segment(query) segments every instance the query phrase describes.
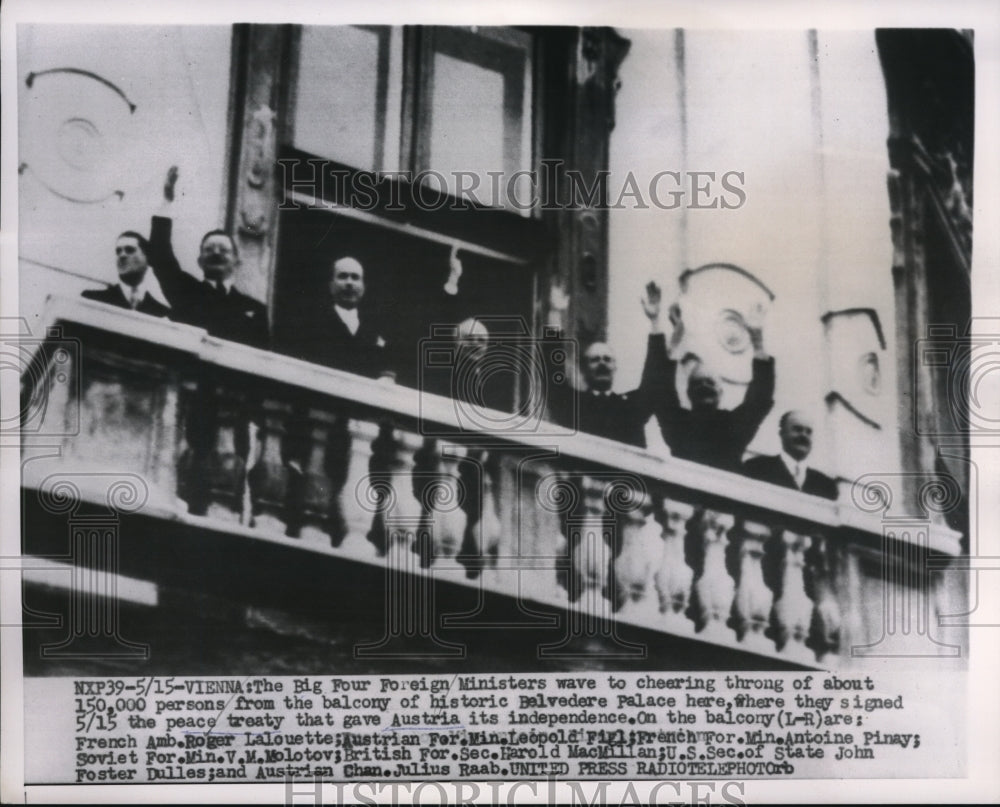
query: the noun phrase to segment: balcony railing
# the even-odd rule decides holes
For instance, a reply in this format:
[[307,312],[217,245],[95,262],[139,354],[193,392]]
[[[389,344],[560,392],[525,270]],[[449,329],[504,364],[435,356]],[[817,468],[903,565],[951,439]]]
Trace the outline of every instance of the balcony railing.
[[[61,445],[54,461],[24,463],[22,484],[28,495],[52,496],[53,471],[81,471],[79,477],[138,476],[148,489],[142,513],[211,533],[225,532],[287,546],[289,552],[313,552],[387,567],[390,598],[408,587],[392,583],[430,577],[564,610],[575,633],[614,639],[614,624],[625,624],[807,666],[848,667],[874,655],[952,654],[929,634],[949,577],[941,571],[960,550],[960,537],[927,512],[900,519],[891,510],[891,484],[858,485],[840,502],[831,502],[581,433],[569,435],[544,421],[482,431],[465,428],[464,404],[218,340],[197,329],[81,300],[51,299],[24,383],[24,440]],[[393,603],[412,632],[422,630],[421,600]],[[107,492],[88,491],[84,482],[76,495],[103,500]]]

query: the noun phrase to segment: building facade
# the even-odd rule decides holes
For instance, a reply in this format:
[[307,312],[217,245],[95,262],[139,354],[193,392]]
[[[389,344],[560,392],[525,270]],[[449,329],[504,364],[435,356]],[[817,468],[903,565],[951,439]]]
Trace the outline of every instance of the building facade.
[[[28,554],[46,561],[25,585],[25,609],[37,622],[25,635],[35,673],[114,669],[190,672],[388,670],[402,659],[425,670],[602,667],[626,669],[858,667],[885,655],[960,657],[961,630],[940,631],[935,616],[961,612],[966,585],[948,565],[968,547],[968,448],[948,366],[923,366],[918,353],[931,325],[949,325],[960,355],[970,300],[973,49],[962,31],[729,33],[603,29],[240,25],[226,28],[22,28],[19,37],[21,315],[37,344],[27,373],[22,484]],[[501,336],[530,354],[551,326],[572,352],[603,338],[618,345],[621,389],[639,378],[645,332],[634,324],[645,282],[657,279],[685,321],[685,350],[712,357],[722,369],[724,407],[738,405],[750,380],[746,321],[760,315],[778,370],[776,405],[749,448],[774,454],[780,413],[805,408],[817,418],[815,462],[839,481],[836,504],[668,456],[651,423],[649,452],[554,428],[542,409],[497,428],[469,427],[457,402],[420,390],[424,343],[434,335],[433,303],[455,249],[463,261],[464,314],[511,323]],[[122,229],[146,230],[171,165],[181,173],[172,209],[177,255],[192,269],[201,234],[218,225],[233,233],[242,259],[238,287],[267,305],[275,352],[247,349],[184,326],[77,301],[78,292],[114,281],[111,244]],[[324,288],[330,261],[347,254],[360,259],[399,355],[396,387],[303,363],[285,354]],[[113,604],[60,638],[45,617],[95,601]],[[536,389],[530,363],[506,369],[522,405]],[[288,444],[306,442],[307,467],[289,468]],[[71,597],[53,579],[59,566],[76,569]],[[212,423],[204,451],[192,443],[192,423]],[[472,535],[476,564],[458,556],[463,535]],[[496,631],[517,629],[518,640],[497,651]],[[239,447],[247,418],[254,424],[254,449]],[[332,455],[344,456],[343,479],[330,473]],[[439,489],[439,499],[419,498],[422,482]],[[466,495],[476,512],[448,503]]]

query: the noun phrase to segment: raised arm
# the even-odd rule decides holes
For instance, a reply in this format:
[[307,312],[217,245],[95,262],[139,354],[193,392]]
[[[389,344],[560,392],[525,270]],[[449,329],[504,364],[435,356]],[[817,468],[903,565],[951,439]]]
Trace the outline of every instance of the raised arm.
[[179,174],[177,167],[173,166],[169,169],[164,185],[164,202],[159,211],[152,217],[149,242],[150,248],[149,262],[160,285],[169,302],[175,306],[200,286],[200,282],[193,276],[183,271],[174,253],[172,246],[172,205],[175,194],[175,187]]
[[[668,411],[680,407],[680,403],[676,390],[676,380],[677,362],[670,359],[665,336],[661,329],[660,316],[662,304],[662,293],[660,287],[653,281],[647,284],[645,295],[641,299],[643,310],[650,324],[650,333],[648,338],[647,349],[640,385],[637,391],[649,404],[651,411],[664,410]],[[679,342],[682,332],[682,325],[678,320],[671,341],[672,346]]]
[[455,325],[465,318],[461,308],[460,283],[464,270],[462,262],[458,256],[458,246],[453,244],[449,257],[449,274],[442,289],[440,315],[445,322],[439,324]]
[[742,402],[733,411],[739,422],[740,428],[747,444],[752,439],[760,425],[774,405],[775,373],[774,359],[763,349],[762,329],[758,323],[747,324],[754,350],[752,378]]

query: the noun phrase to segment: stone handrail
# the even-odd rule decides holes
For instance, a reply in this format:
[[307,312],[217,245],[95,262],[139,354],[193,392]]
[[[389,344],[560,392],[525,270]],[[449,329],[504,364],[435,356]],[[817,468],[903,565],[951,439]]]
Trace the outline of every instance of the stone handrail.
[[[44,316],[45,338],[36,338],[33,364],[23,377],[29,402],[24,442],[61,441],[61,466],[139,474],[152,492],[146,513],[287,544],[302,551],[340,554],[359,562],[384,564],[394,574],[441,579],[564,608],[581,635],[595,632],[613,640],[616,621],[810,666],[844,666],[885,649],[889,609],[906,609],[908,597],[935,598],[926,556],[960,554],[960,536],[939,522],[948,486],[929,487],[927,512],[902,516],[894,512],[892,475],[855,487],[845,501],[831,502],[686,461],[660,456],[588,434],[572,434],[542,420],[487,432],[468,428],[462,403],[212,338],[201,330],[84,300],[52,298]],[[46,480],[25,475],[23,486],[43,490]],[[479,412],[479,420],[503,423],[504,414]]]

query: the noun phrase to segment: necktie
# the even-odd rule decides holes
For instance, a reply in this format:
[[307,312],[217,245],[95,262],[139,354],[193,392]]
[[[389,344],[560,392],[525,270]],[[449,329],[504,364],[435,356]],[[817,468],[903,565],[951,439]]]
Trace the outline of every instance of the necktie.
[[132,310],[136,310],[138,307],[141,301],[139,293],[137,289],[132,288],[130,292],[130,297],[129,302]]
[[796,463],[795,468],[795,481],[798,488],[800,489],[803,487],[805,476],[805,469],[801,463]]

